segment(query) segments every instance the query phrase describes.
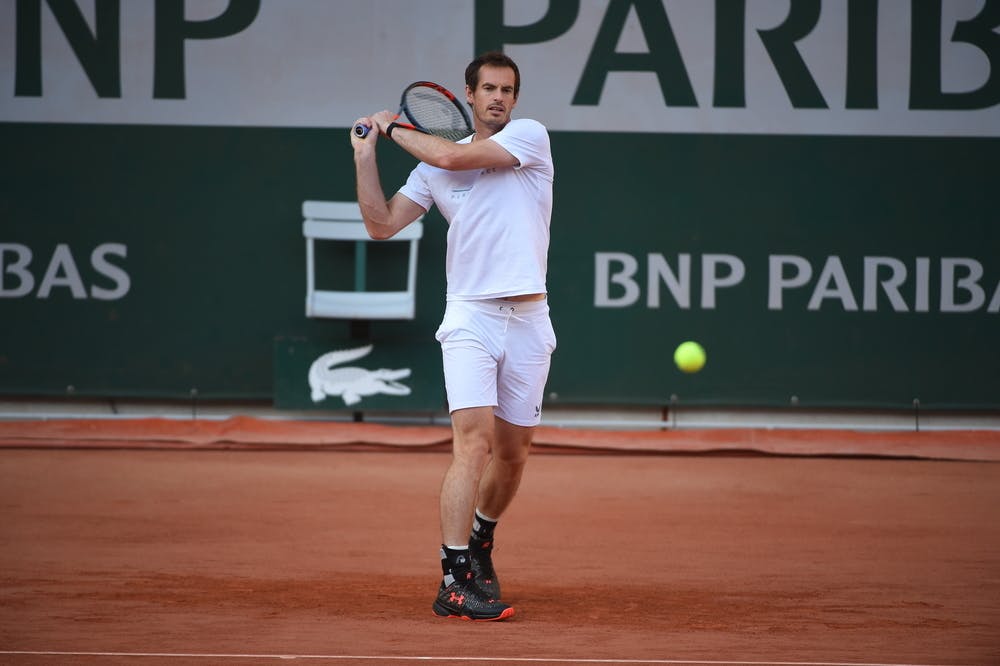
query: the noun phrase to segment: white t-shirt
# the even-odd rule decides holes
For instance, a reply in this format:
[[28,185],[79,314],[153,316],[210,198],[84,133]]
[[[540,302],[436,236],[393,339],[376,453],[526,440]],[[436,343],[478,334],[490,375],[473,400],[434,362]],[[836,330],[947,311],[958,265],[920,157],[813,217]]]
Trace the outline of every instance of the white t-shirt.
[[[420,162],[399,192],[427,210],[435,203],[449,224],[446,259],[447,300],[474,300],[545,292],[554,171],[548,133],[543,125],[531,119],[513,120],[489,139],[497,142],[520,161],[518,167],[460,171],[448,171]],[[459,143],[471,142],[470,136]]]

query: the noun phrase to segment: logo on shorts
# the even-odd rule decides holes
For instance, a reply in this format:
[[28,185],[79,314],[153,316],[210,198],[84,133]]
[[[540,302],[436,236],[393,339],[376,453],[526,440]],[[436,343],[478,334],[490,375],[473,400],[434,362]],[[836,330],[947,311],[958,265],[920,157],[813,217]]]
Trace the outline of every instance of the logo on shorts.
[[539,417],[540,415],[540,406],[536,405],[535,410],[535,417]]
[[308,375],[308,379],[311,390],[311,397],[314,402],[320,402],[328,396],[340,396],[347,406],[353,405],[361,401],[362,397],[378,394],[405,396],[411,394],[411,389],[397,381],[410,376],[412,369],[406,368],[393,370],[387,369],[370,370],[358,367],[336,367],[342,364],[363,358],[373,350],[373,344],[353,349],[332,351],[319,356],[311,365]]

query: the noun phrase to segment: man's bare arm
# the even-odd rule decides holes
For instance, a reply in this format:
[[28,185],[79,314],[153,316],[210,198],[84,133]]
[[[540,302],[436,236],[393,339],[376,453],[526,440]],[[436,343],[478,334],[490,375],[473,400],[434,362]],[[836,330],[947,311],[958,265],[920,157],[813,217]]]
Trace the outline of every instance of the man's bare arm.
[[[376,157],[376,145],[379,138],[377,132],[371,132],[364,140],[351,133],[351,139],[354,150],[357,184],[357,198],[367,232],[374,239],[388,239],[426,212],[423,208],[403,195],[397,194],[387,201],[380,181]],[[359,119],[360,123],[367,119]]]
[[497,142],[488,140],[474,140],[468,143],[454,143],[442,138],[403,128],[395,128],[391,137],[399,146],[424,163],[446,170],[464,170],[518,166],[518,160]]

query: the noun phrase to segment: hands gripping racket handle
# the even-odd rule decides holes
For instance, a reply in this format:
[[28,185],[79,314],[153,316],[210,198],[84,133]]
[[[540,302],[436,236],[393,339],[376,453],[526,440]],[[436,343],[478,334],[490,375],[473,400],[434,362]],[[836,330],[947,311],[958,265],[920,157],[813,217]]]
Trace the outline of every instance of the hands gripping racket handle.
[[[371,128],[360,123],[355,125],[352,129],[353,134],[362,140],[367,137],[371,130]],[[423,131],[410,124],[404,123],[398,123],[394,121],[389,126],[386,131],[386,136],[391,137],[392,130],[396,127],[401,127]]]

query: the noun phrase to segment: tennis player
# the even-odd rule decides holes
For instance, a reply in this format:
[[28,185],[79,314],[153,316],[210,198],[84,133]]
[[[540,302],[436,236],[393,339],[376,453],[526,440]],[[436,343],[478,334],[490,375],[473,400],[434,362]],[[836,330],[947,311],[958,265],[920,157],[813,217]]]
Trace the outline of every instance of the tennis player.
[[[453,431],[453,458],[443,480],[440,498],[443,578],[432,609],[437,616],[479,620],[501,620],[514,616],[514,608],[503,601],[492,558],[494,528],[516,494],[540,417],[543,392],[556,342],[546,298],[546,277],[554,170],[547,129],[532,119],[510,119],[519,97],[520,77],[516,63],[503,53],[493,52],[476,57],[465,70],[466,99],[471,108],[474,133],[457,143],[392,124],[395,115],[385,110],[355,121],[378,131],[363,139],[352,133],[358,199],[369,236],[376,239],[388,239],[436,204],[448,224],[446,262],[446,310],[435,338],[441,343],[447,395]],[[387,201],[380,182],[375,151],[380,133],[420,160],[398,192]]]

